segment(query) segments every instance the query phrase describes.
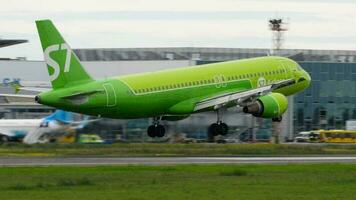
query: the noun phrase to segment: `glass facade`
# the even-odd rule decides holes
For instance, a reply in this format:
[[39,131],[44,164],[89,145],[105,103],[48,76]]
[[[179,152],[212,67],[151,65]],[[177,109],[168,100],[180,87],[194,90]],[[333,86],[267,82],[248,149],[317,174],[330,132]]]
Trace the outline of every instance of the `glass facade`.
[[294,98],[294,133],[305,130],[328,129],[344,129],[346,121],[350,119],[356,119],[356,63],[340,63],[318,62],[298,62],[307,72],[309,72],[312,78],[311,86],[306,90],[298,94]]

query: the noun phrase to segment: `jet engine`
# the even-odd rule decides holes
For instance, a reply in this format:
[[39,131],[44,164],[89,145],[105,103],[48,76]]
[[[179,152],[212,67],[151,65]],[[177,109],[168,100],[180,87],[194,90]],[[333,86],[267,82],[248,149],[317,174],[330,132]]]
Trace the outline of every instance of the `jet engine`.
[[256,101],[251,104],[248,105],[243,108],[243,112],[251,114],[256,117],[269,118],[276,118],[281,116],[286,110],[288,106],[288,101],[286,97],[282,94],[278,93],[270,93],[270,94],[259,97]]

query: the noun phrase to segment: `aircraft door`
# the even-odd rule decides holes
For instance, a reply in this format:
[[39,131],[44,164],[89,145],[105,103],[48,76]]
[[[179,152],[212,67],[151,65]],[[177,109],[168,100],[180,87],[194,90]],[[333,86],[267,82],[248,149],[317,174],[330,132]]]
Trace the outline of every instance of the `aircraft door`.
[[103,86],[105,91],[106,97],[106,107],[112,107],[116,106],[117,102],[117,96],[114,88],[112,84],[110,83],[104,83]]

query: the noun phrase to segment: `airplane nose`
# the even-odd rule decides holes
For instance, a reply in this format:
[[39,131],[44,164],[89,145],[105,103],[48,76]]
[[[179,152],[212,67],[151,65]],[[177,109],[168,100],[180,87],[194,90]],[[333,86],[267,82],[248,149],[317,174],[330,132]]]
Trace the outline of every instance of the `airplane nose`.
[[305,79],[307,81],[304,81],[308,84],[306,84],[306,88],[310,86],[311,81],[311,77],[308,72],[307,72],[303,70],[303,75],[302,75]]
[[310,84],[311,78],[311,77],[309,73],[305,71],[304,71],[306,78],[306,79]]
[[299,75],[296,75],[297,80],[296,81],[303,89],[304,87],[304,89],[309,87],[311,82],[311,78],[309,74],[310,73],[305,72],[307,71],[301,70],[303,71],[299,71],[301,72],[297,74]]

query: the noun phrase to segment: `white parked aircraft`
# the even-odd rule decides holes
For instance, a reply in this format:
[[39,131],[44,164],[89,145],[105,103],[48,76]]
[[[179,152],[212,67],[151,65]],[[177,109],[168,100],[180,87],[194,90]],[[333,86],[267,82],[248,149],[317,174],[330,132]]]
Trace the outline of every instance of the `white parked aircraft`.
[[58,134],[63,134],[66,130],[71,128],[74,129],[82,128],[89,122],[94,120],[73,121],[73,113],[60,110],[56,110],[53,114],[41,119],[4,119],[0,120],[0,139],[2,142],[11,141],[22,141],[27,144],[31,144],[45,142],[47,141],[42,139],[45,134],[52,136]]

